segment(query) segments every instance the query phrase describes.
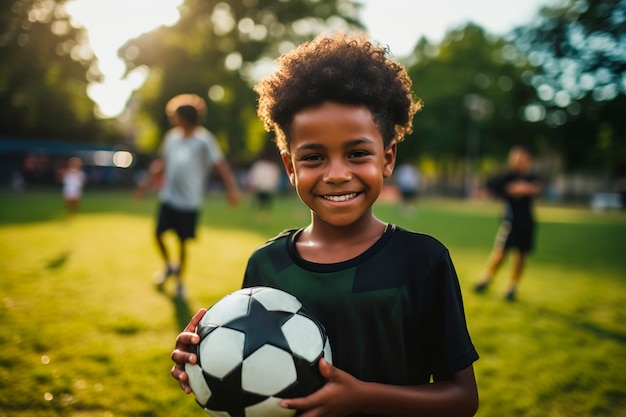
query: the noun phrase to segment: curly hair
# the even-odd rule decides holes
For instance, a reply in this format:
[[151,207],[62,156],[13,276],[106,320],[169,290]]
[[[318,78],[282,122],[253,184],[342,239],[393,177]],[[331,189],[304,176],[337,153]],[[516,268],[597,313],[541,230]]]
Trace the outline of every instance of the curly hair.
[[180,94],[172,98],[167,102],[166,106],[165,111],[168,117],[173,117],[175,114],[177,109],[182,106],[191,106],[195,108],[197,112],[199,118],[205,117],[206,111],[206,102],[199,96],[195,94],[185,93],[187,94]]
[[350,34],[339,32],[331,36],[321,35],[277,59],[278,70],[259,81],[254,90],[259,96],[257,113],[268,131],[274,131],[276,144],[281,151],[288,151],[291,123],[295,115],[301,110],[328,101],[352,105],[362,105],[370,110],[386,147],[392,140],[401,141],[405,135],[412,132],[413,115],[422,107],[421,100],[414,97],[411,89],[412,83],[404,67],[389,58],[389,49],[369,41],[366,33]]

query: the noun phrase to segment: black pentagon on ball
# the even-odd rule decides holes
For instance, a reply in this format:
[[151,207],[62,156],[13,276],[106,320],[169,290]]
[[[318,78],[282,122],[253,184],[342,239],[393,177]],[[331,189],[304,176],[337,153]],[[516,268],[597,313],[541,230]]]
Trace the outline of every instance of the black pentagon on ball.
[[233,417],[245,417],[245,407],[259,403],[267,397],[244,392],[241,388],[241,366],[239,366],[225,377],[220,379],[212,376],[208,373],[203,371],[203,375],[206,382],[213,394],[209,400],[204,404],[199,403],[201,406],[210,410],[221,411],[227,411]]
[[[247,315],[237,318],[223,325],[223,327],[241,331],[245,334],[245,342],[243,354],[244,358],[248,356],[265,344],[269,344],[285,350],[289,350],[289,345],[280,327],[294,314],[289,312],[281,311],[269,311],[259,302],[251,297]],[[264,331],[257,331],[262,328]]]
[[321,355],[315,362],[310,363],[303,359],[296,356],[294,356],[294,360],[298,376],[297,380],[293,384],[282,391],[276,394],[276,397],[283,398],[294,398],[306,396],[318,390],[324,385],[326,381],[319,371],[318,364],[323,355]]
[[[200,378],[204,381],[199,389],[205,392],[199,396],[192,382],[192,374],[199,375],[198,371],[188,370],[191,385],[198,402],[209,414],[213,411],[226,412],[233,417],[270,417],[266,406],[261,407],[264,411],[257,414],[246,414],[246,407],[255,406],[273,396],[272,404],[281,398],[303,397],[321,388],[326,382],[319,371],[318,364],[322,357],[332,363],[328,339],[323,326],[302,305],[295,297],[276,289],[264,287],[254,287],[238,291],[225,297],[209,309],[197,329],[202,341],[198,348],[198,369],[202,368]],[[208,398],[203,404],[197,397]]]

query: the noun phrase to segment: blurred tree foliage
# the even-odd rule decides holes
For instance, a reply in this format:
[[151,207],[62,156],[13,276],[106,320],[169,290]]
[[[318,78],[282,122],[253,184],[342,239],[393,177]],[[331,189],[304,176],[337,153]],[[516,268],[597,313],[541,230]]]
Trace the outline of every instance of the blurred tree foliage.
[[532,117],[550,127],[550,144],[562,152],[569,169],[593,168],[603,170],[609,175],[626,176],[626,125],[624,121],[626,114],[626,0],[569,0],[552,7],[544,7],[535,21],[514,30],[512,40],[538,70],[524,80],[536,89],[535,113]]
[[534,146],[539,133],[533,125],[520,118],[520,109],[534,94],[532,89],[521,82],[522,74],[529,68],[525,62],[516,60],[510,53],[511,46],[502,39],[487,36],[482,28],[470,23],[466,26],[449,32],[441,44],[432,44],[423,38],[417,43],[407,68],[414,83],[414,91],[424,102],[424,109],[416,115],[414,133],[407,137],[405,144],[401,144],[407,156],[427,155],[448,165],[456,165],[470,158],[476,159],[480,155],[504,155],[513,143]]
[[93,113],[94,103],[87,95],[86,91],[89,80],[95,80],[99,77],[94,65],[94,57],[85,38],[85,31],[73,27],[63,5],[64,1],[46,0],[13,0],[0,2],[0,110],[0,134],[25,138],[79,140],[94,142],[114,141],[120,137],[111,121],[96,120]]
[[[120,57],[125,60],[129,71],[141,65],[149,66],[150,74],[147,83],[133,98],[140,101],[138,118],[143,121],[144,131],[138,133],[141,142],[143,135],[152,135],[149,141],[143,141],[145,146],[154,150],[169,125],[164,109],[168,100],[177,94],[194,93],[207,99],[207,115],[205,123],[234,159],[246,160],[262,149],[268,138],[256,116],[256,97],[251,87],[272,64],[277,56],[319,33],[331,30],[352,30],[363,28],[357,19],[357,5],[345,0],[291,1],[261,0],[187,0],[181,8],[181,18],[174,26],[161,28],[129,41],[120,50]],[[146,122],[150,117],[157,122],[158,130],[153,130]]]
[[[424,100],[424,109],[416,115],[414,131],[400,147],[399,158],[414,161],[432,160],[441,174],[454,176],[488,171],[496,159],[500,161],[512,144],[522,143],[544,155],[558,155],[568,170],[596,172],[608,176],[626,176],[626,0],[564,0],[556,6],[542,8],[535,20],[503,37],[494,37],[472,23],[449,32],[440,44],[419,40],[410,56],[398,58],[404,61],[414,82],[414,92]],[[179,93],[195,93],[207,100],[208,113],[204,124],[214,132],[234,162],[247,162],[268,144],[268,138],[256,116],[256,98],[251,87],[259,78],[273,68],[275,57],[321,32],[363,30],[358,18],[359,0],[186,0],[181,7],[181,19],[172,27],[162,27],[127,42],[119,52],[129,72],[141,66],[150,69],[146,83],[132,95],[126,114],[120,118],[133,133],[140,150],[154,152],[169,124],[163,109],[167,101]],[[88,48],[84,30],[72,26],[63,6],[65,0],[7,0],[0,4],[0,135],[72,139],[93,142],[119,142],[122,136],[114,127],[118,120],[99,120],[94,115],[94,104],[86,95],[87,84],[100,78],[96,60]]]
[[[624,55],[624,0],[573,0],[557,8],[543,8],[538,19],[504,37],[494,37],[473,23],[449,32],[440,44],[432,44],[424,39],[419,40],[412,55],[403,59],[414,82],[414,91],[425,103],[424,109],[416,116],[414,133],[401,145],[400,159],[428,158],[449,172],[488,170],[495,158],[502,159],[512,144],[524,144],[544,155],[561,155],[567,169],[588,169],[616,176],[624,164]],[[151,137],[143,143],[150,149],[155,148],[169,125],[163,110],[168,99],[177,94],[189,92],[208,98],[208,116],[205,124],[215,132],[234,158],[245,161],[260,150],[267,138],[255,116],[255,97],[250,86],[271,67],[273,58],[318,33],[337,29],[352,30],[362,28],[358,20],[357,2],[337,0],[304,1],[240,0],[230,2],[188,0],[183,4],[181,20],[172,27],[164,27],[130,41],[119,51],[129,70],[144,65],[150,68],[150,79],[134,98],[140,110],[134,116],[136,126],[145,126],[139,137]],[[573,68],[581,70],[577,79],[565,77]],[[585,90],[588,94],[573,91],[573,86]],[[568,47],[564,45],[566,38],[575,45]],[[557,60],[563,70],[555,72]]]

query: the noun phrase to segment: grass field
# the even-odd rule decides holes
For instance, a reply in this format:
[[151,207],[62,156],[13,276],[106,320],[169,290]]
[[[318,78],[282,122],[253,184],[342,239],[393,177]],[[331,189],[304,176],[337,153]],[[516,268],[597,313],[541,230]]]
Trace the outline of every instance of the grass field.
[[[151,233],[156,202],[153,196],[141,202],[133,201],[129,193],[87,191],[80,212],[71,218],[64,216],[59,192],[40,191],[17,195],[0,191],[0,416],[30,417],[59,416],[94,417],[135,416],[205,416],[190,396],[185,396],[168,373],[172,364],[169,357],[177,333],[199,307],[207,306],[239,287],[247,256],[256,246],[283,229],[308,224],[308,211],[293,197],[279,199],[270,218],[262,219],[252,211],[248,200],[237,209],[229,208],[221,197],[208,197],[198,239],[191,244],[187,301],[175,299],[172,286],[158,293],[150,280],[159,263]],[[381,203],[375,208],[379,218],[435,236],[449,247],[461,281],[470,331],[481,358],[475,365],[481,398],[478,417],[626,416],[626,215],[619,213],[594,214],[586,209],[540,205],[537,211],[540,222],[537,246],[525,273],[517,303],[509,304],[502,299],[508,271],[508,262],[489,293],[478,296],[471,291],[489,251],[498,223],[499,206],[495,203],[423,199],[412,216],[403,216],[392,203]]]

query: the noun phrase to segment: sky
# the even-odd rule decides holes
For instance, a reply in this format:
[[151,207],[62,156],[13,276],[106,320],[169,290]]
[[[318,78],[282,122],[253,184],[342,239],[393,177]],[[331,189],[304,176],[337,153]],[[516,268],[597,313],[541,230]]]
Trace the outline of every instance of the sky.
[[[408,56],[420,37],[424,36],[431,42],[439,42],[448,30],[462,26],[471,20],[493,34],[501,35],[517,25],[530,22],[542,5],[551,4],[556,0],[405,0],[359,0],[364,6],[361,13],[361,20],[367,28],[371,37],[388,46],[395,57]],[[142,85],[147,75],[141,68],[122,79],[125,69],[123,62],[117,58],[117,50],[125,41],[164,24],[173,25],[179,17],[177,8],[184,0],[70,0],[67,7],[69,14],[87,29],[92,48],[99,61],[99,67],[104,76],[104,83],[91,83],[87,93],[99,105],[99,114],[103,117],[116,117],[122,112],[131,93]]]

